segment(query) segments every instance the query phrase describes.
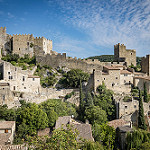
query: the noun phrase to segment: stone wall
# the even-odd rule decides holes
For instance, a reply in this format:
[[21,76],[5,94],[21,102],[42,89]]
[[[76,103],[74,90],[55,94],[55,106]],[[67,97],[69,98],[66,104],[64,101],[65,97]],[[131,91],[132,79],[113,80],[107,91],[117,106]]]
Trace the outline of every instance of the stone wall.
[[120,61],[118,62],[123,61],[127,63],[127,66],[130,66],[132,63],[135,67],[136,65],[136,51],[135,50],[127,49],[126,50],[126,46],[123,44],[119,45],[121,44],[119,43],[115,45],[114,46],[114,57],[115,61]]
[[147,73],[147,75],[150,75],[150,55],[146,55],[146,57],[143,57],[141,61],[141,71],[145,73]]
[[106,64],[110,65],[110,63],[105,62],[101,62],[97,60],[90,60],[92,59],[87,60],[83,60],[75,58],[67,57],[66,58],[66,53],[60,54],[59,52],[57,55],[53,55],[39,56],[36,57],[37,62],[41,64],[39,65],[48,65],[52,67],[66,67],[70,69],[80,69],[86,72],[91,73],[93,72],[93,69],[97,69],[102,70],[102,66]]

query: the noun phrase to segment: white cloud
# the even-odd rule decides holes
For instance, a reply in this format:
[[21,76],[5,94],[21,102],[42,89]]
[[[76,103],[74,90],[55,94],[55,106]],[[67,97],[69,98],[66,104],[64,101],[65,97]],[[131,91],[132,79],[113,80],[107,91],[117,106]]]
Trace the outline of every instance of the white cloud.
[[104,46],[109,48],[113,45],[119,42],[127,45],[127,48],[133,48],[137,49],[138,56],[142,54],[143,49],[148,49],[150,46],[150,0],[139,0],[141,1],[133,0],[134,1],[126,0],[113,0],[109,1],[97,0],[66,0],[64,1],[56,0],[56,2],[59,6],[64,16],[63,20],[61,20],[67,24],[70,24],[79,29],[85,32],[90,38],[92,43],[98,46]]
[[8,14],[7,12],[8,18],[14,18],[15,17],[12,13],[8,12]]

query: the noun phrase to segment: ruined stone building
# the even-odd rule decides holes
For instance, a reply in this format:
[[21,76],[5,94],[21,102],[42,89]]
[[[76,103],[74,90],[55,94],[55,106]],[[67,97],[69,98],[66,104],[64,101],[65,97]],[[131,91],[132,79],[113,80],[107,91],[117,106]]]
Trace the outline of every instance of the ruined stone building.
[[123,44],[117,43],[119,44],[114,45],[114,58],[115,60],[113,61],[120,62],[126,62],[126,65],[129,66],[132,64],[135,66],[136,66],[136,51],[135,50],[127,49],[126,50],[126,46]]
[[145,73],[147,73],[147,75],[150,75],[150,55],[146,55],[146,57],[143,57],[141,61],[141,71]]
[[56,52],[52,51],[52,41],[47,39],[43,37],[38,37],[34,38],[32,34],[24,35],[15,35],[13,34],[12,36],[6,33],[6,27],[1,27],[0,30],[0,48],[1,52],[5,55],[8,53],[13,52],[11,53],[19,54],[21,57],[25,55],[25,54],[29,54],[31,56],[36,55],[54,54],[52,53],[57,54]]

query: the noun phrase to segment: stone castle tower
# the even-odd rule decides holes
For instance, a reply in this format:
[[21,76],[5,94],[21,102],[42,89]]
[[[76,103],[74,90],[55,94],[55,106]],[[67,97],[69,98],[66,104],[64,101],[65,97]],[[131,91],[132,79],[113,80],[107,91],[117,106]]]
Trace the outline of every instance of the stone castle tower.
[[136,65],[136,51],[135,50],[127,49],[126,50],[126,46],[123,44],[117,43],[119,44],[114,45],[114,57],[115,61],[120,62],[126,62],[127,66],[130,66],[132,63],[135,67]]
[[11,49],[11,36],[6,33],[6,27],[3,28],[2,26],[0,29],[0,56],[1,58],[1,53],[5,51],[10,51]]
[[[34,34],[22,35],[14,35],[12,36],[6,33],[6,27],[1,27],[0,30],[0,49],[3,54],[6,55],[6,54],[11,52],[17,54],[19,54],[22,58],[25,54],[29,54],[31,57],[35,55],[39,55],[52,54],[56,52],[52,51],[52,40],[49,40],[43,37],[38,37],[34,38],[33,35]],[[1,53],[0,54],[1,56]]]
[[145,73],[148,73],[146,74],[150,76],[150,55],[146,55],[146,57],[143,57],[141,61],[141,71]]

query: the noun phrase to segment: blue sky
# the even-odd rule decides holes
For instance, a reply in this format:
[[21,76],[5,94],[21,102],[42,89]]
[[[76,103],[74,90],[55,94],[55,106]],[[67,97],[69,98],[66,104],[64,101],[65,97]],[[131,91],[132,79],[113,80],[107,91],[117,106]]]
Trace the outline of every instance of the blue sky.
[[53,40],[53,50],[60,52],[66,52],[68,56],[84,58],[91,56],[109,54],[113,54],[114,45],[118,43],[124,43],[128,49],[136,49],[137,53],[137,56],[145,56],[146,54],[150,54],[150,0],[0,0],[0,26],[6,26],[8,34],[32,34],[36,37],[43,36],[49,39]]

